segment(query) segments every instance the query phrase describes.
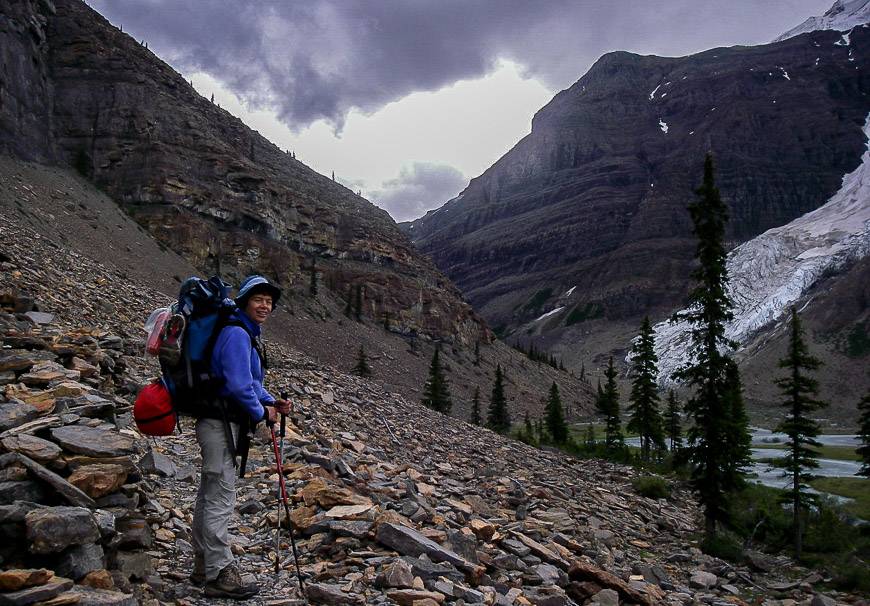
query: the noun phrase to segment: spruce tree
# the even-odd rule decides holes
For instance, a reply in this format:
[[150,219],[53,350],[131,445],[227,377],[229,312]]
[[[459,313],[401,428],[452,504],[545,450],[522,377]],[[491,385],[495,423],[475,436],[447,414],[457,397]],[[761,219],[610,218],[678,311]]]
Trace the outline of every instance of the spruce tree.
[[727,522],[730,496],[737,487],[734,483],[735,474],[726,472],[733,467],[731,460],[733,453],[728,442],[735,434],[735,423],[729,424],[729,382],[726,377],[730,360],[721,350],[733,346],[725,336],[725,323],[732,318],[732,302],[727,292],[728,281],[724,240],[727,209],[714,182],[714,170],[712,156],[708,154],[705,160],[703,184],[695,191],[698,197],[688,208],[698,242],[696,252],[698,266],[691,274],[696,283],[689,296],[689,309],[676,317],[688,321],[691,326],[690,363],[675,374],[695,391],[685,406],[694,421],[688,432],[689,458],[692,468],[691,483],[704,509],[706,538],[715,538],[718,523]]
[[354,311],[354,316],[357,321],[361,321],[363,302],[362,285],[357,284],[355,288],[354,306],[353,313]]
[[436,348],[431,361],[427,380],[424,386],[422,401],[423,405],[429,408],[444,414],[449,414],[452,408],[452,403],[449,392],[449,388],[447,380],[440,362],[440,349]]
[[475,387],[475,391],[472,400],[472,405],[470,422],[474,425],[479,426],[481,425],[482,421],[481,415],[479,387]]
[[859,437],[862,444],[857,448],[857,452],[861,458],[862,465],[859,474],[870,478],[870,389],[868,392],[858,404],[858,409],[860,413],[859,424]]
[[632,368],[633,380],[629,400],[630,418],[626,428],[638,434],[641,441],[641,457],[643,461],[649,461],[652,447],[663,448],[664,444],[661,415],[659,409],[660,398],[658,392],[656,380],[658,372],[657,367],[657,357],[654,350],[654,336],[648,315],[643,320],[640,333],[632,349]]
[[480,363],[480,342],[479,340],[475,342],[474,355],[474,365],[479,367]]
[[674,390],[670,390],[664,417],[664,424],[666,433],[670,443],[670,450],[672,453],[682,448],[682,430],[680,420],[680,406]]
[[621,426],[619,396],[616,380],[617,372],[613,364],[613,357],[611,356],[609,360],[608,367],[605,371],[606,382],[603,391],[603,395],[602,408],[604,409],[606,418],[605,423],[605,446],[608,452],[612,454],[621,450],[624,446],[624,441]]
[[726,369],[725,404],[726,413],[725,438],[728,449],[724,478],[727,485],[732,487],[732,491],[744,488],[747,473],[751,463],[751,435],[749,431],[749,421],[743,397],[742,383],[737,365],[734,361],[729,359]]
[[348,318],[350,318],[352,314],[352,299],[353,289],[352,285],[348,285],[348,293],[344,310],[344,315]]
[[796,309],[791,307],[791,327],[788,353],[779,363],[779,367],[787,370],[787,375],[775,380],[775,384],[780,388],[783,398],[782,405],[786,410],[785,418],[775,430],[789,436],[784,446],[787,452],[783,465],[789,478],[793,521],[794,545],[796,557],[800,559],[802,548],[802,531],[801,516],[812,499],[807,493],[808,470],[818,467],[818,453],[812,449],[822,446],[816,439],[820,432],[819,424],[813,419],[813,413],[828,404],[818,399],[818,382],[809,375],[821,366],[821,362],[810,354],[804,341],[801,323]]
[[534,438],[534,429],[530,418],[531,417],[527,409],[524,416],[524,428],[526,435],[530,440]]
[[310,270],[309,291],[310,296],[316,296],[318,293],[317,277],[316,260],[312,259],[312,262]]
[[508,433],[511,423],[504,391],[503,379],[504,379],[500,365],[498,363],[492,391],[491,398],[487,414],[487,426],[491,429],[499,433]]
[[546,408],[546,420],[547,428],[552,438],[556,444],[562,444],[566,442],[568,435],[568,428],[565,421],[563,413],[563,409],[559,393],[558,387],[554,381],[549,392]]
[[373,374],[370,366],[369,366],[366,354],[363,346],[360,346],[358,353],[356,364],[351,370],[353,374],[363,377],[369,377]]

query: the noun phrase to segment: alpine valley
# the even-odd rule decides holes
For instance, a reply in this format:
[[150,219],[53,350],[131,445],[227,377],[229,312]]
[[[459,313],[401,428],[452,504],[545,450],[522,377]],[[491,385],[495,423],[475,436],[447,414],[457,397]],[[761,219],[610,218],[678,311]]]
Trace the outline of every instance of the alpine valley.
[[588,374],[600,373],[611,355],[623,362],[645,314],[656,322],[662,386],[671,384],[671,373],[681,364],[688,329],[666,321],[685,304],[695,244],[687,208],[701,179],[704,155],[713,152],[720,192],[729,209],[728,237],[733,250],[729,267],[736,317],[728,332],[739,344],[737,355],[755,421],[769,422],[777,393],[769,380],[783,351],[784,319],[791,304],[803,310],[812,349],[828,360],[820,374],[821,388],[833,405],[823,414],[848,427],[855,423],[855,406],[870,385],[869,306],[870,197],[864,184],[870,112],[868,66],[870,6],[862,1],[837,2],[825,16],[811,19],[767,45],[716,49],[672,59],[617,51],[603,56],[573,86],[559,93],[534,116],[531,133],[445,205],[404,226],[410,237],[455,283],[501,338],[553,353],[576,372],[584,365]]

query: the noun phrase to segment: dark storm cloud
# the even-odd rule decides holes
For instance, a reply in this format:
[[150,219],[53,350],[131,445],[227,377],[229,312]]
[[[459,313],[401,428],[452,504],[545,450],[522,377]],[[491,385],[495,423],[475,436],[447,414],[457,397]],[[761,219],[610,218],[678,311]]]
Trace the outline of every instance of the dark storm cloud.
[[477,78],[491,71],[501,57],[521,63],[527,75],[539,78],[555,90],[569,86],[603,53],[614,49],[676,56],[720,45],[765,42],[814,14],[820,14],[832,0],[732,0],[726,3],[719,0],[546,0],[307,0],[303,1],[177,0],[91,0],[91,5],[183,71],[205,71],[221,81],[255,108],[273,108],[284,122],[296,130],[322,117],[340,128],[350,108],[371,112],[412,92],[437,89],[460,79]]
[[467,183],[466,177],[457,169],[450,165],[416,162],[410,167],[403,167],[398,177],[384,182],[380,190],[368,192],[368,197],[380,207],[386,210],[397,222],[414,219],[423,215],[426,211],[440,206],[444,201],[456,196]]

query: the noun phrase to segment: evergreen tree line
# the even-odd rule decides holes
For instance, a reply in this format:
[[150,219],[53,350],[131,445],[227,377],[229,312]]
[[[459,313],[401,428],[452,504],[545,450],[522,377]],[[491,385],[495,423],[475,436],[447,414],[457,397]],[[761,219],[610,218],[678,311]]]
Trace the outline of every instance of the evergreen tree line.
[[513,348],[527,356],[531,360],[540,363],[546,364],[557,370],[566,371],[566,369],[562,361],[553,354],[548,354],[547,352],[540,350],[535,347],[534,343],[530,343],[526,349],[519,341],[511,345]]

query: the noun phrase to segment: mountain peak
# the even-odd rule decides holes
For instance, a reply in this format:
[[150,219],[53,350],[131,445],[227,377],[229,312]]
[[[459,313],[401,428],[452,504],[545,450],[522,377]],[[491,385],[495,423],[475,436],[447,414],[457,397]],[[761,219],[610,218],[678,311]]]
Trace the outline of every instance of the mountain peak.
[[830,9],[821,16],[810,17],[801,24],[776,38],[772,42],[777,42],[805,33],[818,30],[827,30],[848,31],[857,26],[864,25],[870,22],[870,0],[836,0]]

